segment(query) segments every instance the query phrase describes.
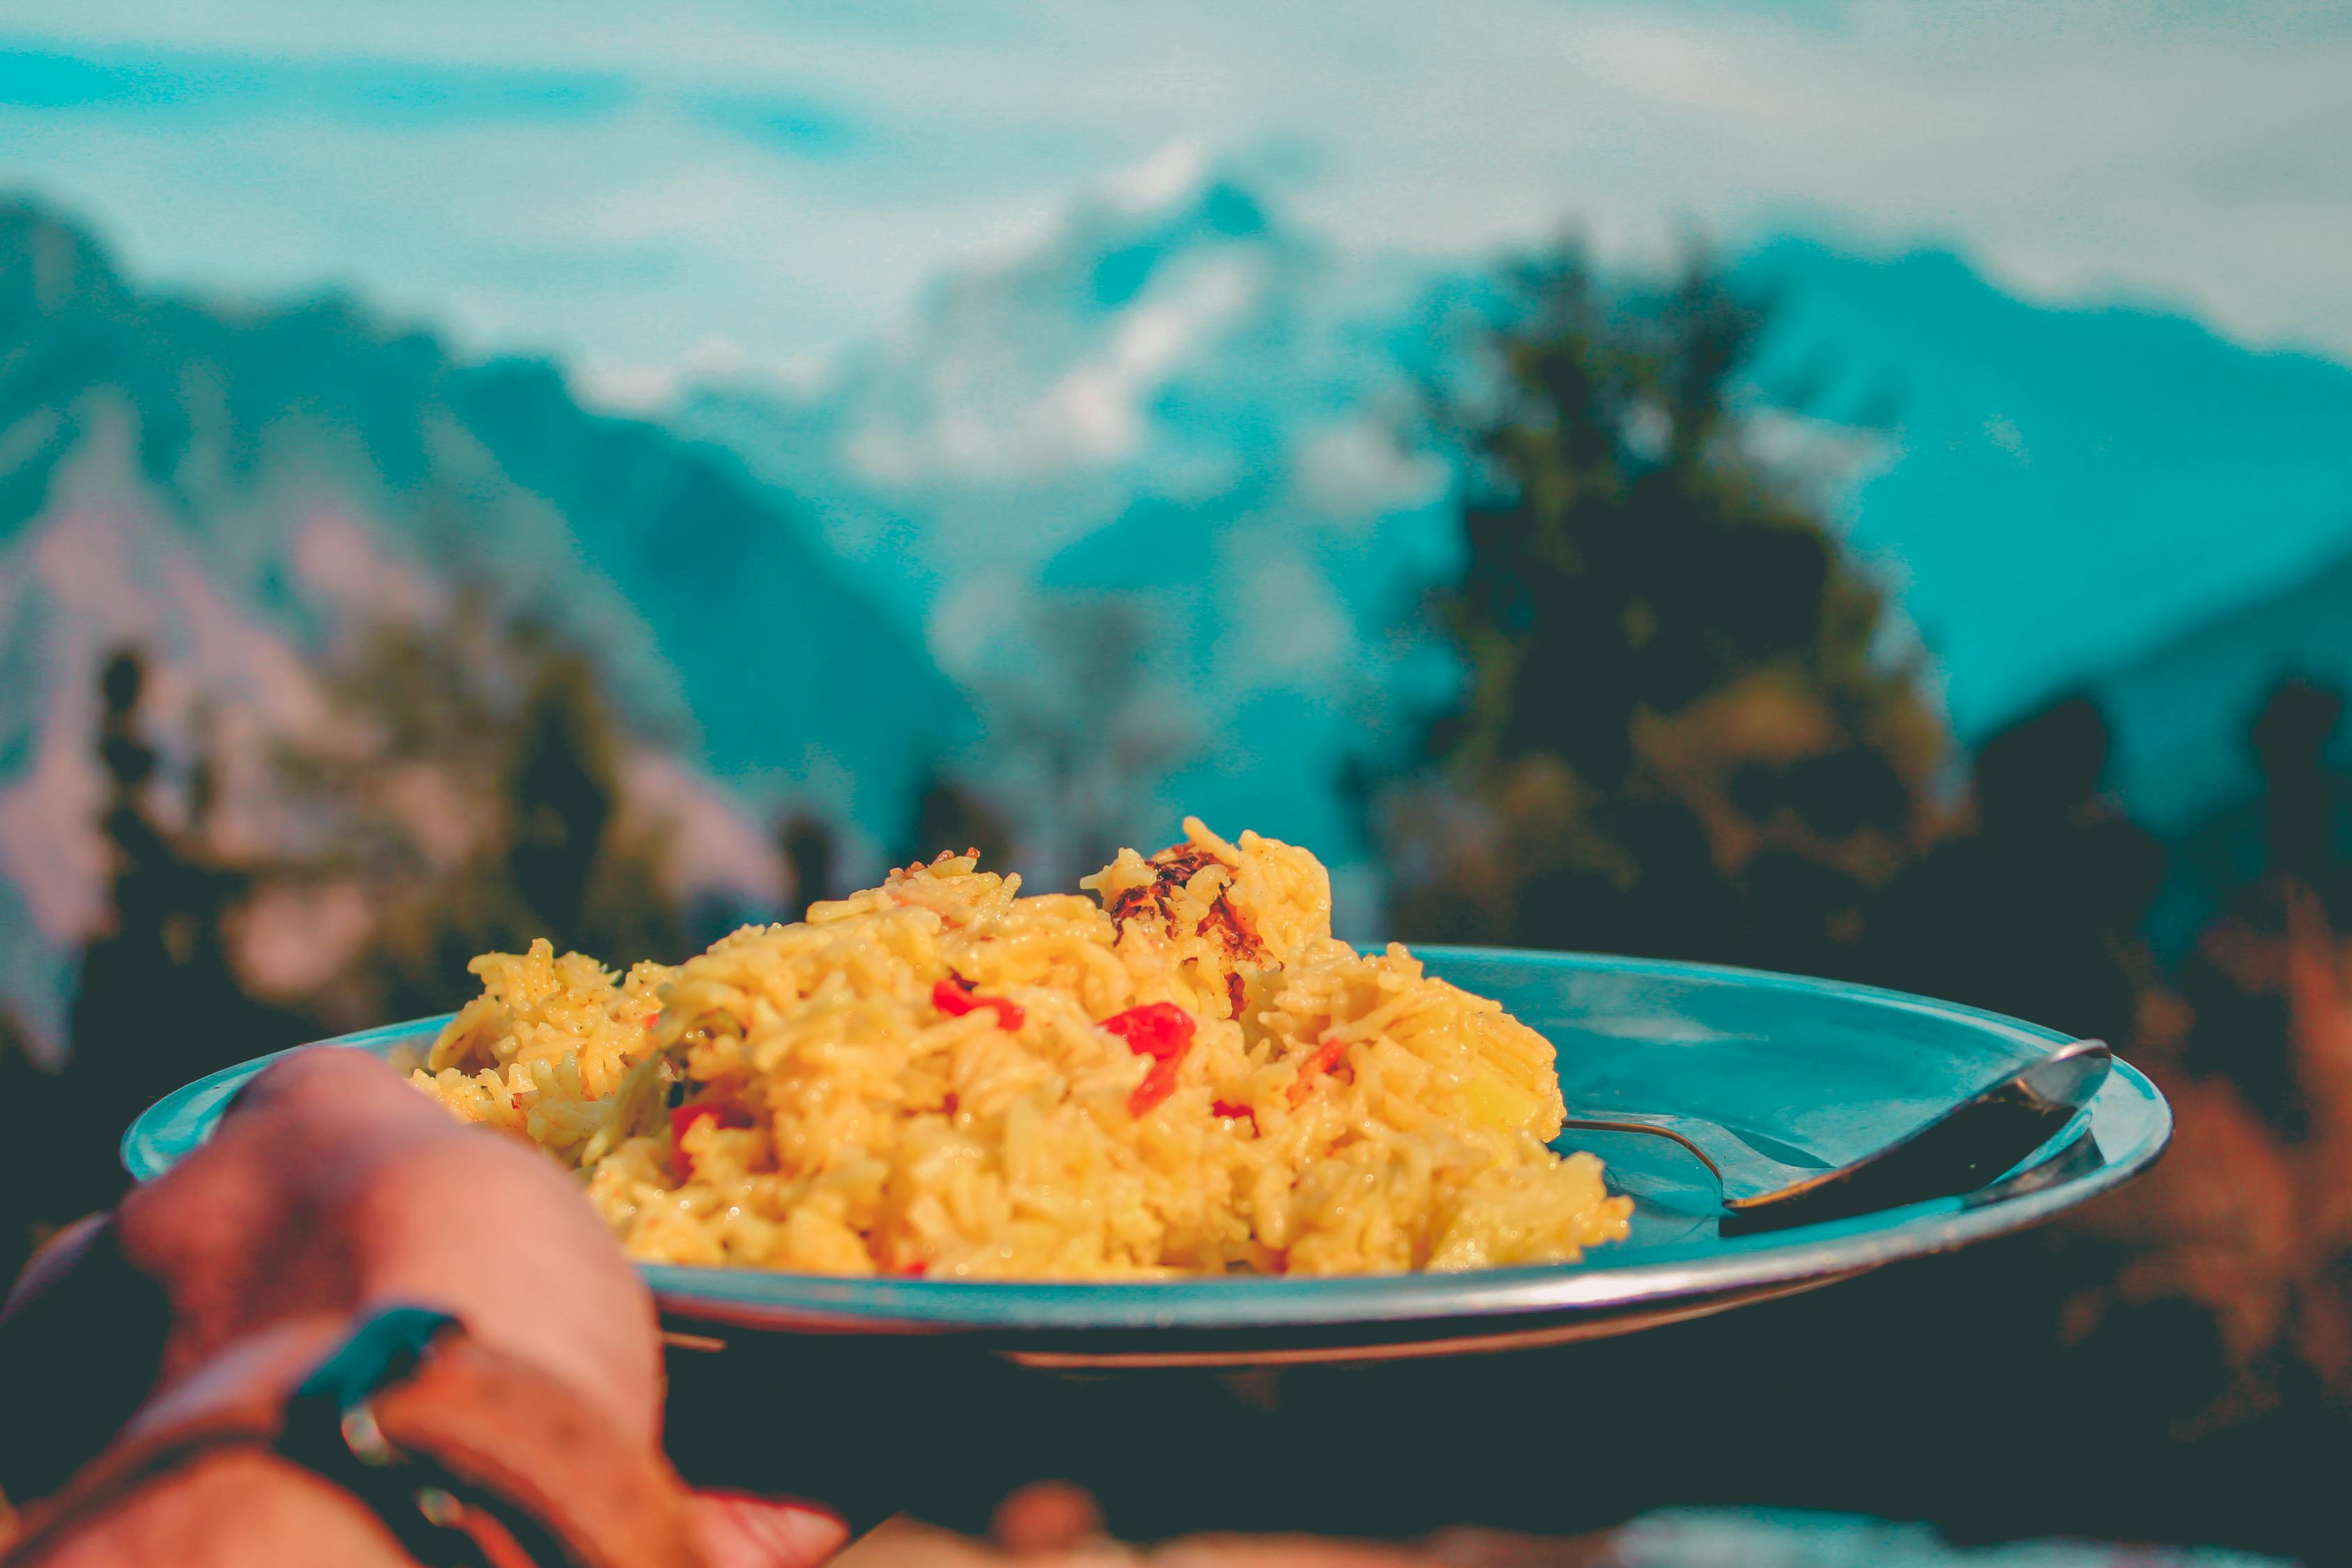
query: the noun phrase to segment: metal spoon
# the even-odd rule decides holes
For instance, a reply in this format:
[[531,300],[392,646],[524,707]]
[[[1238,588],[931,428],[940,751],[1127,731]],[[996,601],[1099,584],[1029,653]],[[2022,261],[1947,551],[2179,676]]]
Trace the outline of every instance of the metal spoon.
[[1643,1133],[1672,1138],[1691,1151],[1716,1173],[1728,1215],[1762,1224],[1806,1223],[1971,1192],[2012,1168],[2074,1119],[2109,1075],[2113,1054],[2103,1041],[2074,1041],[2002,1078],[1873,1152],[1835,1168],[1801,1166],[1773,1157],[1720,1124],[1691,1116],[1628,1111],[1566,1120],[1563,1128]]

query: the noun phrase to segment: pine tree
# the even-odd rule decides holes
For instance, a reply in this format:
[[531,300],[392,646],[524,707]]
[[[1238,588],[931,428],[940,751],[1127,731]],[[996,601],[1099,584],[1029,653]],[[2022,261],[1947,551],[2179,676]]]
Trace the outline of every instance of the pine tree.
[[509,617],[478,593],[433,623],[376,626],[331,676],[360,742],[309,742],[281,758],[280,783],[324,832],[280,871],[315,884],[355,884],[364,893],[373,921],[326,1003],[341,1022],[368,1022],[440,1012],[458,1005],[477,989],[466,965],[486,950],[519,951],[539,937],[614,963],[685,956],[685,916],[664,872],[668,825],[629,808],[621,772],[628,734],[587,654],[549,628]]
[[62,1153],[56,1219],[109,1202],[123,1183],[114,1145],[130,1120],[169,1089],[229,1064],[291,1044],[304,1033],[304,1019],[249,996],[234,965],[226,925],[250,887],[248,874],[220,860],[206,843],[214,770],[204,757],[192,768],[187,814],[177,826],[163,817],[154,795],[161,756],[146,737],[142,710],[147,678],[142,656],[128,647],[112,652],[101,668],[99,757],[110,784],[100,821],[112,859],[109,916],[85,949],[70,1026],[71,1053],[58,1086]]
[[803,913],[810,904],[837,899],[843,889],[837,886],[838,844],[836,835],[826,819],[813,811],[797,811],[788,816],[778,828],[778,846],[790,870],[792,881],[791,903]]
[[1471,462],[1461,517],[1465,564],[1436,605],[1468,672],[1460,702],[1429,729],[1430,772],[1387,795],[1384,831],[1398,869],[1394,916],[1408,933],[1837,969],[1855,939],[1864,897],[1908,855],[1937,731],[1907,677],[1873,661],[1881,604],[1813,513],[1752,456],[1752,420],[1735,395],[1762,316],[1700,260],[1662,294],[1610,289],[1572,254],[1518,273],[1524,314],[1495,338],[1496,395],[1446,411]]
[[616,805],[613,734],[587,662],[575,653],[551,656],[538,672],[523,710],[520,740],[508,774],[505,871],[522,904],[545,932],[565,945],[576,944],[584,933],[590,888]]
[[1012,870],[1015,835],[1009,816],[985,795],[936,763],[919,783],[910,835],[898,858],[901,863],[930,860],[940,853],[977,849],[982,868],[1001,872]]

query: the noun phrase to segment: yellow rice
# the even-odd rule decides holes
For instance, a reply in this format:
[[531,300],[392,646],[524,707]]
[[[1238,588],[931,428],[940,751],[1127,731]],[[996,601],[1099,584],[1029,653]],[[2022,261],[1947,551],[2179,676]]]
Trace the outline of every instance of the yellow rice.
[[[1185,842],[1148,859],[1128,849],[1077,893],[1017,897],[1020,879],[981,871],[969,853],[892,872],[881,887],[812,908],[804,923],[742,928],[677,968],[644,963],[619,977],[581,954],[485,954],[471,965],[486,987],[446,1028],[415,1079],[459,1117],[516,1131],[582,1173],[589,1195],[635,1257],[664,1262],[950,1279],[1137,1279],[1193,1273],[1349,1273],[1566,1261],[1624,1234],[1630,1201],[1607,1194],[1597,1159],[1549,1151],[1564,1114],[1550,1044],[1499,1007],[1432,976],[1400,945],[1369,958],[1330,937],[1328,877],[1311,854],[1247,832],[1230,844],[1188,819]],[[1156,1063],[1102,1022],[1151,1002],[1182,1007],[1196,1029],[1164,1100],[1142,1085]],[[940,982],[982,999],[960,1015],[940,1006]]]

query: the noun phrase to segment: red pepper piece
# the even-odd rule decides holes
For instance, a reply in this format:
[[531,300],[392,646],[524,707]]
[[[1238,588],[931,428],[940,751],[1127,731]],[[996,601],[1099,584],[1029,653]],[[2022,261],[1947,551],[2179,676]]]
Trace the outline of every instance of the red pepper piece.
[[1024,1011],[1019,1005],[1004,998],[978,996],[960,980],[950,978],[936,983],[932,994],[932,1003],[937,1009],[952,1016],[960,1016],[982,1008],[994,1010],[999,1026],[1008,1031],[1018,1031],[1024,1021]]
[[901,1276],[910,1278],[921,1278],[927,1273],[928,1266],[927,1261],[919,1259],[901,1268],[898,1272]]
[[1171,1003],[1160,1002],[1132,1008],[1102,1021],[1101,1027],[1125,1040],[1132,1051],[1163,1060],[1181,1058],[1189,1047],[1196,1029],[1196,1022],[1189,1013]]
[[1219,1119],[1248,1119],[1255,1127],[1254,1109],[1247,1105],[1217,1100],[1213,1101],[1213,1114]]
[[694,1160],[683,1148],[683,1139],[687,1131],[698,1122],[707,1120],[716,1120],[721,1129],[747,1129],[756,1124],[749,1110],[731,1102],[707,1100],[671,1108],[668,1111],[673,1141],[672,1159],[673,1168],[680,1181],[692,1179]]
[[1130,1097],[1129,1107],[1131,1115],[1139,1118],[1169,1097],[1175,1090],[1181,1057],[1156,1058],[1143,1080]]
[[1346,1042],[1337,1038],[1327,1038],[1302,1062],[1297,1079],[1287,1091],[1290,1105],[1297,1106],[1311,1093],[1316,1079],[1336,1068],[1345,1055]]
[[1180,1064],[1191,1047],[1197,1025],[1192,1015],[1171,1003],[1160,1002],[1132,1008],[1102,1021],[1101,1027],[1123,1039],[1134,1053],[1153,1058],[1153,1065],[1130,1098],[1130,1114],[1139,1118],[1174,1092]]

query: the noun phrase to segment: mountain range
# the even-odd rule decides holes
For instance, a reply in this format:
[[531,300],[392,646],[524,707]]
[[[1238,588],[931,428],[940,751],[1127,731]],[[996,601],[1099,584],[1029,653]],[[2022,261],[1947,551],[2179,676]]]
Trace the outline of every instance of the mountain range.
[[[257,845],[274,831],[261,763],[271,737],[320,721],[320,660],[371,619],[423,614],[462,582],[488,582],[592,647],[643,740],[633,776],[681,820],[680,879],[762,908],[786,895],[767,825],[787,802],[815,806],[845,827],[854,869],[898,847],[920,785],[940,767],[1030,804],[1021,830],[1048,883],[1081,867],[1085,803],[1130,842],[1171,834],[1180,810],[1309,843],[1333,861],[1343,925],[1377,930],[1381,880],[1342,784],[1352,760],[1395,753],[1456,677],[1418,606],[1457,562],[1456,465],[1423,426],[1428,385],[1467,375],[1503,305],[1487,268],[1340,253],[1238,179],[1204,168],[1160,189],[1089,194],[1029,248],[937,279],[899,320],[805,381],[709,380],[647,418],[598,412],[543,362],[462,363],[433,337],[333,297],[260,307],[169,296],[126,283],[87,234],[27,204],[0,210],[0,991],[46,1040],[58,1037],[76,946],[101,911],[91,679],[105,647],[135,637],[161,661],[157,717],[171,752],[208,707],[241,807],[223,824]],[[1898,612],[1889,658],[1919,657],[1963,745],[2073,689],[2113,693],[2118,788],[2151,821],[2187,825],[2248,787],[2243,771],[2200,764],[2236,748],[2250,684],[2352,644],[2324,615],[2261,612],[2352,549],[2352,369],[2312,356],[2250,350],[2158,308],[2037,305],[1935,250],[1880,254],[1783,237],[1729,258],[1772,309],[1749,380],[1794,480],[1813,488]]]
[[765,816],[784,798],[894,834],[932,753],[970,723],[966,709],[911,635],[839,571],[784,492],[750,479],[734,458],[658,427],[583,409],[552,367],[518,361],[461,365],[432,337],[332,298],[252,308],[144,292],[123,280],[91,237],[41,208],[0,205],[0,994],[38,1042],[59,1040],[79,945],[102,916],[106,853],[98,831],[97,669],[109,647],[139,645],[154,670],[151,719],[166,756],[184,766],[202,724],[224,779],[218,833],[229,847],[264,854],[285,826],[268,784],[273,747],[328,720],[320,670],[335,648],[379,620],[427,616],[464,584],[486,584],[505,609],[547,621],[591,652],[640,737],[626,763],[628,788],[675,820],[674,872],[683,893],[768,910],[787,892]]
[[[923,626],[933,657],[963,684],[1030,650],[1003,631],[1058,602],[1110,594],[1150,607],[1152,660],[1209,740],[1161,799],[1306,836],[1342,866],[1342,903],[1370,930],[1378,890],[1335,784],[1349,756],[1394,746],[1450,688],[1454,667],[1413,612],[1417,595],[1457,561],[1454,467],[1413,433],[1426,384],[1462,374],[1505,308],[1488,272],[1336,255],[1232,179],[1206,168],[1147,202],[1089,196],[1028,252],[940,279],[891,330],[801,385],[737,381],[692,388],[667,414],[677,426],[738,450],[766,480],[812,498],[829,542],[874,595]],[[2352,547],[2352,368],[2311,354],[2247,349],[2180,315],[2132,302],[2058,307],[2016,299],[1948,251],[1863,252],[1786,236],[1724,258],[1736,282],[1769,306],[1748,378],[1759,439],[1793,485],[1812,493],[1892,601],[1888,658],[1917,659],[1963,747],[2074,689],[2106,695],[2116,733],[2114,785],[2131,807],[2169,831],[2252,785],[2236,740],[2262,679],[2312,664],[2311,639],[2256,613],[2242,616],[2228,683],[2126,679],[2200,626],[2289,593]]]
[[[2352,367],[2305,353],[2248,350],[2179,315],[2129,302],[2052,309],[2007,295],[1948,252],[1853,255],[1813,241],[1783,237],[1742,258],[1739,274],[1774,304],[1757,381],[1828,421],[1874,432],[1880,449],[1858,470],[1837,506],[1854,550],[1886,572],[1902,609],[1934,656],[1949,718],[1963,741],[1974,741],[2071,689],[2097,687],[2211,617],[2291,590],[2352,546]],[[2210,730],[2216,717],[2193,701],[2171,715],[2139,703],[2117,716],[2120,789],[2168,825],[2193,815],[2210,777],[2172,788],[2158,758]]]

